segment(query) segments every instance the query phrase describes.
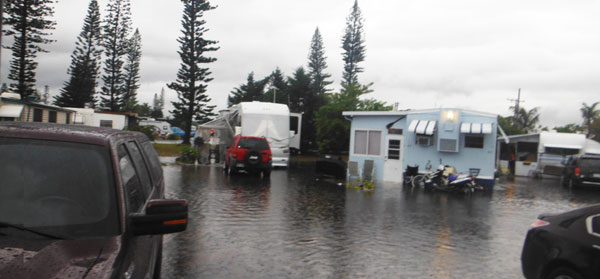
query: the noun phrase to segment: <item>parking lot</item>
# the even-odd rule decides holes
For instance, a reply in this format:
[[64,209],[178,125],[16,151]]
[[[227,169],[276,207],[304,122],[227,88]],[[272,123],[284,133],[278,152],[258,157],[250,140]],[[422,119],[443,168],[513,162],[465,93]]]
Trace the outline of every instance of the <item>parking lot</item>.
[[313,163],[294,164],[290,169],[273,170],[269,180],[247,175],[224,176],[220,166],[183,166],[170,163],[164,165],[168,196],[188,199],[189,205],[189,227],[184,233],[165,236],[164,245],[163,274],[165,278],[435,278],[522,278],[520,267],[520,254],[526,232],[538,214],[545,212],[559,212],[595,203],[600,196],[600,189],[587,188],[570,191],[560,186],[557,179],[538,180],[518,177],[515,181],[498,180],[493,192],[475,194],[471,197],[444,193],[405,190],[401,185],[377,184],[374,191],[348,189],[331,181],[315,179]]

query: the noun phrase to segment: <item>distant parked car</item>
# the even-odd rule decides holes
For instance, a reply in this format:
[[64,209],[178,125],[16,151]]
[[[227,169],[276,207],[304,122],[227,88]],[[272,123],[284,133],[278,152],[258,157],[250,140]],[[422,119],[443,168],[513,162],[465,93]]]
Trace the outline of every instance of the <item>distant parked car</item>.
[[186,200],[165,199],[165,189],[162,168],[155,150],[148,138],[143,133],[87,126],[8,122],[0,122],[0,243],[0,271],[3,278],[160,278],[162,247],[162,234],[186,230],[188,209]]
[[[178,134],[181,138],[182,137],[185,135],[185,131],[178,127],[172,127],[171,129],[174,134]],[[195,127],[192,127],[191,136],[192,137],[196,136],[195,135]]]
[[523,275],[529,279],[568,279],[599,278],[600,272],[600,205],[595,205],[555,215],[540,215],[527,234],[521,257]]
[[235,173],[239,170],[244,170],[250,173],[262,173],[265,178],[270,176],[272,165],[272,153],[267,139],[263,137],[238,136],[234,137],[228,149],[227,147],[224,165],[224,171],[227,173]]
[[563,186],[573,188],[585,184],[600,186],[600,155],[577,155],[570,157],[566,160],[562,175],[561,180]]

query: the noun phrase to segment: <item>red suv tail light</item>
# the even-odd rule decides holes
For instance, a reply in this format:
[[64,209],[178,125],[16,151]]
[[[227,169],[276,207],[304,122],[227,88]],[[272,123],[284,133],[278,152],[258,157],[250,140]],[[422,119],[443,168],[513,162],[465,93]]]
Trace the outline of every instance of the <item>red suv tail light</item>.
[[538,220],[540,219],[536,220],[532,225],[531,223],[531,228],[535,228],[545,226],[550,224],[549,222],[542,220]]
[[579,168],[575,168],[575,170],[574,171],[576,176],[580,176],[581,172],[581,169]]

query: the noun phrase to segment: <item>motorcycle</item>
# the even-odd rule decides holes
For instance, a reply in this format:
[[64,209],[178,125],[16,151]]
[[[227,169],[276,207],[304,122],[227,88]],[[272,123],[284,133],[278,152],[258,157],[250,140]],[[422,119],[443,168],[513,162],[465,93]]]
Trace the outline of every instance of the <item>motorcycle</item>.
[[432,189],[450,192],[461,192],[469,195],[477,190],[483,190],[483,187],[477,184],[475,180],[479,173],[480,169],[473,168],[469,169],[469,174],[463,174],[465,173],[458,174],[453,166],[446,165],[440,165],[437,170],[429,175],[425,181],[424,184],[425,189]]

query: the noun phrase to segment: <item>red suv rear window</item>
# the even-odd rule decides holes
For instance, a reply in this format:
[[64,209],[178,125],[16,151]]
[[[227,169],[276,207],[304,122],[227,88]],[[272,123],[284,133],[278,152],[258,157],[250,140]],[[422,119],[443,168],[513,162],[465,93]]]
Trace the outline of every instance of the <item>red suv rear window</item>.
[[265,139],[257,138],[240,138],[240,140],[238,144],[238,148],[247,149],[249,149],[268,150],[269,148],[267,141]]

